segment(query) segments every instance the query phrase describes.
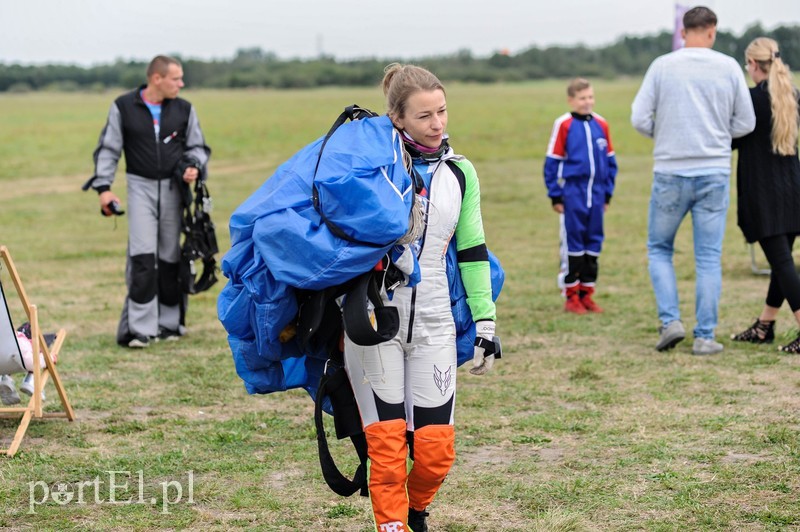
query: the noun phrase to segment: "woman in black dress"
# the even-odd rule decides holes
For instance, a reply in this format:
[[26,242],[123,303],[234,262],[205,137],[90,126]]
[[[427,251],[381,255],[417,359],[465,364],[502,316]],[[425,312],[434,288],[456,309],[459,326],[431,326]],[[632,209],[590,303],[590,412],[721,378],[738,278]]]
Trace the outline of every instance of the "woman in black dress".
[[[797,152],[798,132],[798,92],[792,84],[791,73],[781,59],[778,45],[774,40],[761,37],[751,42],[745,52],[747,71],[756,85],[750,91],[757,120],[755,130],[747,136],[734,140],[733,148],[739,150],[737,173],[738,203],[738,223],[747,241],[759,243],[771,267],[771,277],[764,308],[755,323],[743,332],[732,336],[732,340],[758,343],[768,343],[774,340],[775,318],[782,303],[787,300],[800,327],[800,280],[792,256],[792,248],[796,235],[800,233],[800,163]],[[800,354],[800,336],[785,346],[780,346],[779,351]]]

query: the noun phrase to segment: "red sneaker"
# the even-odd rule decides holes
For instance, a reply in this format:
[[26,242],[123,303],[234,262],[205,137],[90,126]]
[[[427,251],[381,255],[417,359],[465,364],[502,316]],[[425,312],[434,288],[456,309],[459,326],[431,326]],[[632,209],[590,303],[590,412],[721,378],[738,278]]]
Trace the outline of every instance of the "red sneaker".
[[580,301],[581,303],[587,311],[597,313],[602,313],[603,309],[591,298],[594,293],[594,287],[592,286],[580,285]]
[[567,297],[564,308],[565,311],[577,314],[586,314],[587,310],[581,301],[579,291],[579,285],[566,288],[566,295]]

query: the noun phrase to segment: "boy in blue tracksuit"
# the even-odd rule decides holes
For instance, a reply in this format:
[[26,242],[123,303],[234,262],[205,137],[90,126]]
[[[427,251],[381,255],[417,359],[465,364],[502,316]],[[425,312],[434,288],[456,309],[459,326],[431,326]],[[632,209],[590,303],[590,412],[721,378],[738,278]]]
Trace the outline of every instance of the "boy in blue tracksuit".
[[603,240],[603,216],[613,195],[617,166],[607,123],[601,116],[592,112],[594,105],[594,94],[590,83],[581,77],[570,81],[567,90],[568,100],[571,110],[555,120],[547,151],[544,167],[544,181],[554,210],[561,215],[561,236],[562,266],[559,280],[566,294],[565,311],[580,314],[603,311],[592,299],[598,272],[598,260]]

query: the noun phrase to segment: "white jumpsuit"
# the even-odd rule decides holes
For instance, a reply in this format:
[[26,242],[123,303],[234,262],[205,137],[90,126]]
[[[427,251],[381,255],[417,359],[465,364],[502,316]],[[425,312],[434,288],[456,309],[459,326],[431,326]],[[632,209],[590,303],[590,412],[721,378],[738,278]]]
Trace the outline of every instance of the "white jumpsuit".
[[[424,202],[427,221],[423,236],[411,249],[416,249],[422,280],[415,286],[397,288],[391,300],[384,294],[384,304],[397,307],[400,318],[399,332],[393,339],[376,346],[358,346],[345,336],[345,367],[353,388],[367,439],[370,468],[369,486],[377,530],[401,530],[408,507],[423,511],[431,501],[455,460],[454,413],[457,362],[456,337],[446,266],[446,253],[453,235],[458,234],[459,252],[459,264],[474,319],[495,319],[488,264],[480,212],[480,197],[477,176],[470,162],[448,149],[440,159],[430,162],[415,161],[415,168],[426,186],[417,199]],[[409,452],[415,463],[409,473],[406,463]],[[461,260],[469,262],[465,272]]]

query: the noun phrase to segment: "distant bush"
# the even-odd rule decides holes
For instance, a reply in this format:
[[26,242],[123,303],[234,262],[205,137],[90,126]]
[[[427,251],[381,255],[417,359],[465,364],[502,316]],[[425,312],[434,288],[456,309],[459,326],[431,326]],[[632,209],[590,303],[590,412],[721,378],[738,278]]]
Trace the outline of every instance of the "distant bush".
[[23,82],[17,82],[7,86],[9,87],[5,90],[10,93],[24,93],[31,92],[33,89],[30,84]]
[[90,85],[87,88],[88,91],[94,93],[101,93],[105,92],[108,88],[101,82],[95,82]]
[[43,89],[48,91],[69,92],[76,92],[82,90],[82,88],[76,81],[72,80],[60,80],[62,81],[57,81],[47,84]]

